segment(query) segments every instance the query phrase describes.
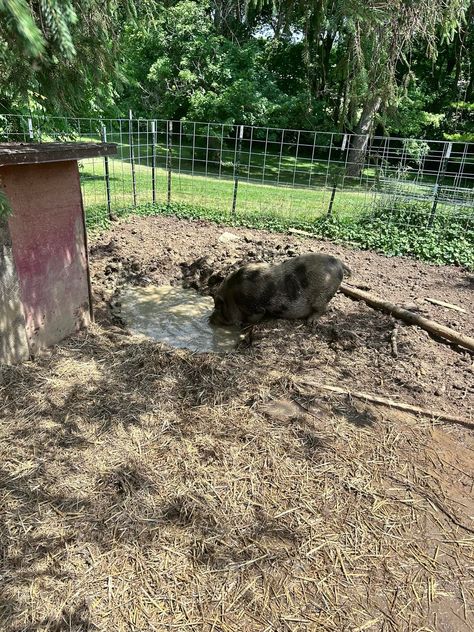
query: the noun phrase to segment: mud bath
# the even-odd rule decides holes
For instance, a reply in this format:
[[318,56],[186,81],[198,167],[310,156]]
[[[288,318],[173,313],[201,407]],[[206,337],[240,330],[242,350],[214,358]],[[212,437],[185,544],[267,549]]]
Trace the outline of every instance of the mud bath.
[[212,297],[199,295],[193,290],[166,285],[160,286],[150,285],[145,287],[135,286],[127,286],[120,292],[118,306],[119,316],[133,333],[140,334],[168,344],[176,348],[184,348],[199,352],[227,352],[233,350],[243,336],[238,328],[226,327],[212,327],[209,322],[209,317],[213,309],[214,303]]

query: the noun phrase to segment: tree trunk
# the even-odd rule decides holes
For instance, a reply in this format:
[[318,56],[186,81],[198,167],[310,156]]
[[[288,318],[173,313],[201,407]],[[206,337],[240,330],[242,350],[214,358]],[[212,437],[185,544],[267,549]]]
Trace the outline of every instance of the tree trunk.
[[214,25],[216,29],[219,33],[221,32],[222,12],[221,0],[216,0],[218,1],[214,3]]
[[350,150],[349,150],[347,162],[347,176],[358,177],[364,164],[369,132],[372,126],[375,114],[377,113],[381,105],[382,101],[381,97],[377,96],[367,101],[364,107],[354,133]]
[[474,96],[474,71],[471,71],[471,75],[470,79],[469,84],[466,90],[466,101],[472,101]]

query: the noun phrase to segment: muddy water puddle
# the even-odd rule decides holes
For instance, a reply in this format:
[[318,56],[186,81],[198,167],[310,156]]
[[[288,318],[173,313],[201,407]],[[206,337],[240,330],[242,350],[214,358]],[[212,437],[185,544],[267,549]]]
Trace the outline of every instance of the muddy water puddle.
[[122,290],[118,299],[117,310],[118,314],[128,328],[135,334],[141,334],[178,348],[185,348],[198,352],[226,352],[232,350],[243,336],[240,330],[236,328],[217,327],[211,326],[208,320],[214,305],[212,297],[198,295],[194,290],[179,287],[150,285],[145,287],[127,286]]

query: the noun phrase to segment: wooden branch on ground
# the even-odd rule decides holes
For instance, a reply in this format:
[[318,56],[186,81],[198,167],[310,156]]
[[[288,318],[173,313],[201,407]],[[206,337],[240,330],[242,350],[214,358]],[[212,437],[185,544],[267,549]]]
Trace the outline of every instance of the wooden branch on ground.
[[413,405],[383,397],[378,396],[362,392],[354,391],[350,391],[346,389],[329,385],[323,384],[310,380],[297,378],[293,381],[298,385],[303,385],[340,394],[378,404],[387,406],[412,413],[415,413],[434,418],[439,420],[453,422],[468,426],[474,427],[474,421],[439,411],[432,411]]
[[355,288],[344,283],[340,285],[340,291],[347,296],[354,299],[363,301],[370,306],[385,312],[409,324],[418,326],[435,335],[439,336],[467,349],[474,352],[474,338],[460,333],[435,321],[431,320],[407,310],[387,301],[378,298],[364,291]]
[[453,310],[463,313],[467,313],[466,310],[456,305],[428,297],[425,297],[425,301],[435,305],[444,307]]
[[451,509],[446,506],[444,502],[442,502],[436,493],[431,489],[428,490],[414,484],[407,480],[402,480],[394,476],[391,476],[392,480],[419,495],[423,497],[432,504],[457,526],[471,533],[474,533],[474,529],[464,523],[455,515]]
[[392,353],[395,358],[399,357],[398,356],[398,348],[397,341],[398,329],[398,325],[395,325],[392,331],[391,336],[391,343]]
[[288,233],[298,235],[311,237],[313,238],[317,236],[313,233],[306,231],[298,229],[289,228],[288,231]]

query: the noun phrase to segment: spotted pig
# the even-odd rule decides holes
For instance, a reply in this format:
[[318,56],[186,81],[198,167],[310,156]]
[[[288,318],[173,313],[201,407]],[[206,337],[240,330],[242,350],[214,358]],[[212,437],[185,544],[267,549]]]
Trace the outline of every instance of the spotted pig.
[[342,261],[330,255],[319,253],[312,253],[292,258],[277,265],[262,263],[254,263],[246,265],[228,275],[221,284],[214,297],[215,306],[210,318],[211,323],[217,325],[242,325],[256,323],[266,317],[293,319],[307,319],[310,323],[316,321],[325,311],[328,304],[339,288],[345,274],[350,276],[351,271]]

